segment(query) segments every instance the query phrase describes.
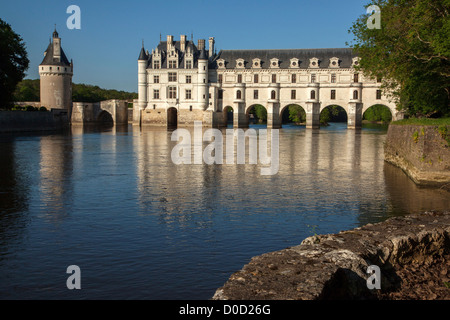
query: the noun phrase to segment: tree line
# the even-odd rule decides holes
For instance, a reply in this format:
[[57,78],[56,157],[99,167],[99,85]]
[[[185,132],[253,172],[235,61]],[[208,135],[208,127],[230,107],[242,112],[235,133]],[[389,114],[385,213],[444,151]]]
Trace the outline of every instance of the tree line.
[[[72,100],[75,102],[97,102],[110,99],[129,100],[137,99],[137,93],[131,92],[121,91],[113,89],[103,89],[97,86],[82,84],[78,84],[72,83]],[[40,101],[40,80],[38,79],[33,80],[25,79],[17,84],[17,86],[13,94],[13,99],[18,102],[27,101]]]

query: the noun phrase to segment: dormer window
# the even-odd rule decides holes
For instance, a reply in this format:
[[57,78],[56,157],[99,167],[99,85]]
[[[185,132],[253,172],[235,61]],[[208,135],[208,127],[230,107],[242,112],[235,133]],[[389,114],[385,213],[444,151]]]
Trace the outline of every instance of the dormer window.
[[295,58],[292,58],[290,61],[290,68],[299,68],[299,59]]
[[354,57],[352,60],[352,66],[354,67],[359,65],[360,58],[358,57]]
[[223,69],[225,68],[225,60],[223,59],[219,59],[218,58],[217,63],[218,68]]
[[315,58],[312,58],[310,59],[309,68],[319,68],[319,59],[314,57]]
[[252,60],[252,68],[261,68],[261,60],[258,58],[256,58]]
[[244,62],[244,60],[242,59],[237,59],[236,62],[236,68],[243,68],[245,67]]
[[272,58],[270,61],[270,68],[279,68],[279,59],[275,58]]
[[170,69],[174,69],[177,68],[177,61],[175,60],[169,60],[168,64],[168,68]]
[[156,69],[160,69],[160,61],[159,60],[155,60],[153,64],[153,68]]
[[329,67],[332,68],[338,68],[339,66],[339,58],[335,57],[331,58],[330,59]]

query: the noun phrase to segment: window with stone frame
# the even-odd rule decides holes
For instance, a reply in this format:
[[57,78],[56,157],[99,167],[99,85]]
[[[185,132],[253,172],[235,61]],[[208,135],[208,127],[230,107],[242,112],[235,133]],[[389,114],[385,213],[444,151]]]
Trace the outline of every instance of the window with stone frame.
[[154,75],[153,78],[153,82],[155,83],[159,83],[159,75]]
[[153,64],[153,68],[156,69],[160,69],[160,61],[159,60],[155,60]]
[[176,82],[177,80],[177,73],[175,72],[169,72],[168,75],[168,81],[171,82]]
[[296,90],[291,90],[291,99],[294,100],[296,99]]
[[153,92],[153,99],[160,99],[160,93],[159,89],[154,89]]
[[176,99],[177,97],[177,88],[172,86],[170,87],[168,87],[168,98],[171,99]]
[[237,77],[237,81],[238,83],[242,83],[242,74],[238,74]]
[[311,83],[315,83],[316,81],[316,74],[311,74]]
[[331,100],[335,100],[336,98],[336,90],[331,90],[331,94],[330,98]]
[[171,69],[177,68],[177,61],[175,60],[169,60],[169,64],[168,68]]
[[376,99],[379,100],[382,98],[382,91],[381,90],[377,90],[376,93]]
[[258,90],[254,90],[253,94],[253,98],[256,99],[260,98],[259,97],[259,91]]
[[336,74],[331,74],[331,83],[336,83]]
[[190,75],[186,75],[186,83],[192,83],[192,76]]
[[192,93],[191,89],[186,89],[185,94],[185,99],[188,100],[192,99]]
[[296,82],[297,79],[296,74],[292,74],[291,77],[291,81],[292,83],[296,83],[297,81]]
[[254,76],[254,83],[258,83],[259,81],[259,76],[260,75],[256,74]]
[[192,60],[186,60],[186,66],[185,64],[186,69],[192,69]]
[[276,83],[277,82],[277,78],[276,74],[272,74],[272,83]]

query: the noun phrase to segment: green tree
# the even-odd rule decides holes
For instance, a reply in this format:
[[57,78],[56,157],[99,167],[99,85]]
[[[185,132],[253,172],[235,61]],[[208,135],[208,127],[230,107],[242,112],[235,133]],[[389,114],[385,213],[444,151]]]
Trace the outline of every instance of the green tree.
[[18,83],[24,78],[26,69],[28,69],[29,63],[25,46],[21,37],[13,31],[10,25],[1,19],[0,20],[0,97],[0,107],[12,108],[13,94]]
[[298,105],[290,105],[288,106],[289,116],[289,120],[295,123],[304,123],[306,120],[306,113],[302,107]]
[[369,29],[366,24],[370,14],[364,14],[355,21],[349,31],[355,36],[351,45],[361,59],[358,69],[371,78],[382,77],[382,88],[397,104],[398,108],[413,116],[443,116],[449,114],[450,66],[449,62],[450,52],[450,25],[449,14],[450,0],[372,0],[367,6],[376,5],[380,8],[381,16],[381,29]]
[[254,114],[255,118],[257,118],[258,122],[266,122],[267,120],[267,111],[264,106],[260,105],[255,105],[250,112],[250,114]]

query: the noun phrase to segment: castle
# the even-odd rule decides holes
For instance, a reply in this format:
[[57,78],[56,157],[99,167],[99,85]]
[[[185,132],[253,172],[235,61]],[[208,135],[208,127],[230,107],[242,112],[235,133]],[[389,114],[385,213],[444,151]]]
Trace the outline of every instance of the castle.
[[299,105],[306,111],[306,127],[318,129],[320,112],[328,106],[338,105],[346,110],[348,121],[348,128],[361,128],[362,114],[370,107],[377,104],[386,105],[391,111],[394,120],[402,118],[402,114],[397,111],[394,103],[389,101],[382,93],[380,79],[368,79],[355,70],[360,58],[349,48],[325,49],[238,50],[222,50],[217,54],[214,49],[215,39],[210,36],[207,49],[204,39],[199,39],[197,45],[182,34],[179,41],[175,41],[172,35],[168,35],[166,41],[160,41],[156,48],[149,52],[142,46],[138,59],[138,99],[134,105],[132,122],[136,125],[191,126],[196,121],[202,121],[203,125],[211,127],[222,127],[227,125],[227,112],[233,110],[233,126],[239,128],[249,127],[250,112],[255,105],[263,105],[267,111],[267,128],[281,128],[283,113],[289,105]]
[[55,27],[52,37],[48,46],[44,53],[44,58],[39,66],[40,86],[40,103],[34,103],[46,108],[59,115],[66,114],[67,122],[80,125],[105,123],[114,124],[128,124],[128,105],[126,101],[118,100],[110,100],[95,102],[72,102],[72,91],[73,61],[69,61],[61,45],[61,39]]
[[39,66],[40,86],[40,94],[41,106],[44,106],[48,109],[66,109],[70,115],[72,107],[72,88],[73,62],[69,61],[61,46],[61,40],[55,28],[50,42],[44,54],[44,58]]

